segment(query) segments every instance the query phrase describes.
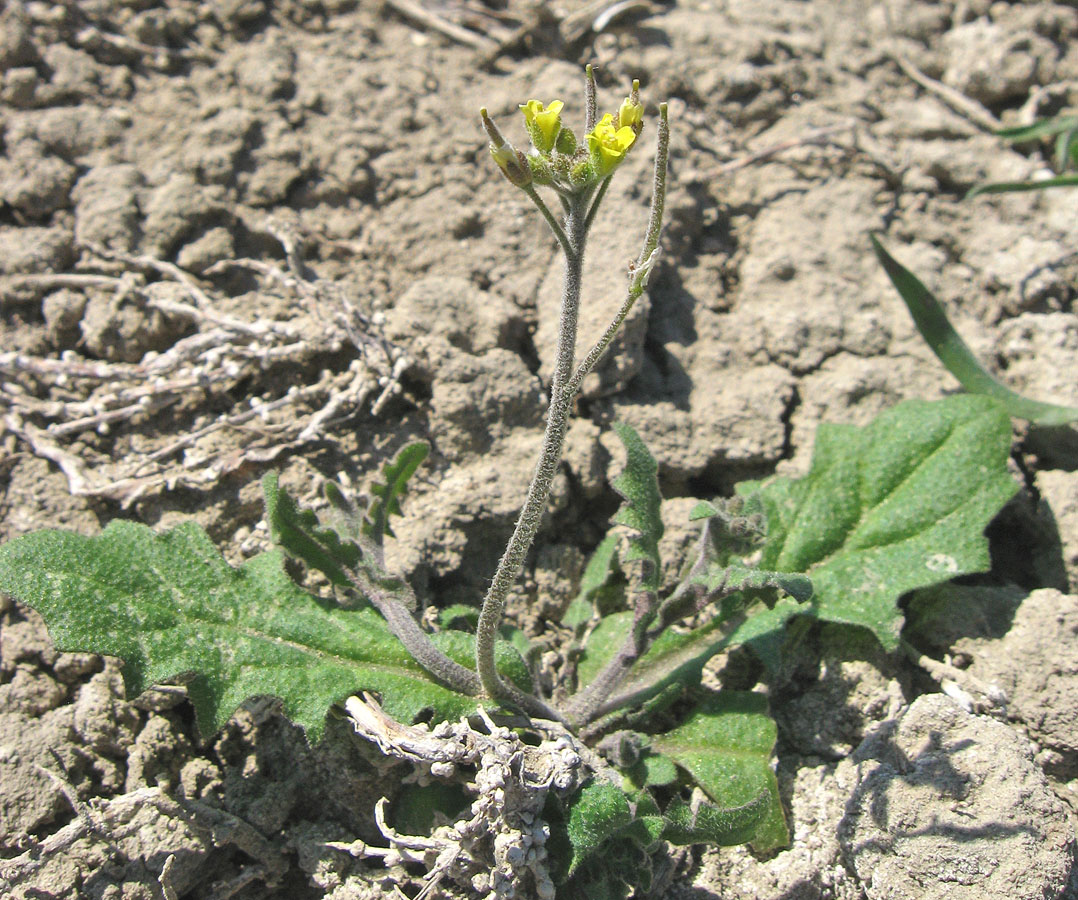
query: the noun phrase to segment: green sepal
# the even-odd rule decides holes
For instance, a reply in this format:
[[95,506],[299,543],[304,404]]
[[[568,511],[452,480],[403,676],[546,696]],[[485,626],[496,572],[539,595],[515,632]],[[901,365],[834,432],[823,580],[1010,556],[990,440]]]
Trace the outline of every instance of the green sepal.
[[563,126],[557,136],[554,147],[557,152],[565,156],[571,156],[575,153],[578,143],[575,133],[567,127]]

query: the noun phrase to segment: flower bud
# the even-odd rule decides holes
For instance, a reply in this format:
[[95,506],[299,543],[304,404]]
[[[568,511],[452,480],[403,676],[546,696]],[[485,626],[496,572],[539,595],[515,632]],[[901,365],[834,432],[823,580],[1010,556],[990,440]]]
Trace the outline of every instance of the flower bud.
[[630,127],[638,135],[643,127],[643,114],[644,108],[639,99],[639,81],[634,79],[631,94],[622,102],[618,115],[618,127]]
[[566,127],[562,127],[557,137],[555,144],[555,148],[558,153],[567,156],[571,156],[575,153],[577,146],[577,139],[575,133],[570,129]]
[[532,181],[532,172],[527,159],[522,152],[516,149],[507,142],[498,147],[491,144],[489,149],[494,160],[508,180],[515,185],[522,188],[528,186]]
[[506,141],[493,121],[488,114],[486,108],[481,108],[480,113],[485,130],[490,138],[489,150],[495,162],[510,182],[519,187],[525,187],[532,182],[532,173],[525,156]]

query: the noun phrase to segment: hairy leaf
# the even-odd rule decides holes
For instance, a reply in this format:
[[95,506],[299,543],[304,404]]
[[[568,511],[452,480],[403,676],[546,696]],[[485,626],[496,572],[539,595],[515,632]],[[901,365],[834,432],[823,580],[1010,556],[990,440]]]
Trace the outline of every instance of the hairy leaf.
[[891,408],[865,427],[822,425],[818,429],[811,469],[802,479],[776,478],[762,484],[739,485],[739,489],[758,490],[767,509],[769,529],[761,561],[762,568],[810,574],[814,590],[812,608],[820,619],[868,627],[888,650],[896,647],[903,618],[896,601],[906,592],[990,567],[985,527],[1019,487],[1006,470],[1011,438],[1010,423],[1003,407],[985,396],[959,395],[931,403],[912,399]]
[[384,535],[395,536],[390,525],[390,516],[401,514],[400,499],[406,491],[408,481],[429,454],[429,444],[421,441],[405,445],[392,460],[382,466],[382,479],[371,486],[373,497],[368,509],[363,525],[363,534],[380,544]]
[[660,513],[661,501],[657,478],[657,464],[636,431],[624,423],[615,423],[614,428],[626,449],[627,459],[625,470],[613,481],[613,486],[625,501],[613,520],[615,524],[626,526],[635,532],[629,539],[629,548],[622,562],[641,561],[645,564],[641,583],[644,589],[653,593],[658,591],[660,572],[658,545],[664,531]]
[[953,327],[940,303],[916,276],[894,259],[874,236],[870,236],[875,253],[907,307],[920,334],[943,364],[969,393],[988,395],[1003,404],[1011,416],[1028,420],[1042,426],[1063,425],[1078,419],[1078,408],[1055,405],[1025,398],[1004,385],[985,370]]
[[808,577],[799,574],[768,571],[737,564],[723,565],[714,561],[705,571],[694,577],[692,581],[705,587],[709,596],[723,597],[736,593],[743,594],[747,600],[764,600],[770,608],[778,598],[776,591],[783,591],[800,603],[808,602],[813,592],[812,582]]
[[562,618],[562,624],[575,630],[580,629],[590,621],[595,611],[595,601],[600,592],[605,588],[613,574],[617,571],[617,558],[618,540],[615,532],[609,532],[600,543],[589,559],[582,577],[579,594],[570,604]]
[[633,613],[624,611],[604,615],[589,636],[576,669],[579,690],[589,684],[615,655],[626,639],[633,625]]
[[[410,656],[372,608],[345,610],[320,601],[296,586],[285,573],[279,551],[260,554],[236,569],[228,565],[199,526],[188,522],[160,535],[138,523],[114,521],[96,538],[59,531],[38,531],[0,546],[0,590],[40,612],[59,650],[102,653],[122,658],[126,690],[132,697],[157,682],[194,672],[188,687],[200,730],[207,735],[221,726],[241,702],[254,695],[272,695],[282,699],[285,713],[317,741],[329,706],[362,689],[381,694],[383,706],[391,716],[408,723],[427,708],[439,719],[454,719],[475,709],[476,701],[436,684]],[[466,665],[472,658],[475,643],[467,634],[451,633],[433,636],[444,652]],[[516,658],[509,677],[528,685],[527,669],[515,653],[501,649]]]
[[300,507],[286,490],[280,486],[277,472],[269,472],[263,477],[262,485],[265,502],[265,515],[273,541],[290,555],[302,561],[308,566],[323,572],[332,583],[343,587],[351,584],[346,571],[358,565],[362,555],[360,548],[351,540],[343,540],[336,529],[322,525],[313,511]]
[[573,874],[585,859],[599,849],[604,842],[631,824],[634,818],[625,793],[617,787],[608,783],[593,781],[580,790],[570,801],[570,806],[567,830],[572,852],[568,874]]
[[[793,597],[780,598],[770,609],[762,604],[746,604],[746,599],[735,595],[719,606],[714,616],[704,624],[689,631],[664,631],[641,659],[637,661],[609,699],[610,705],[633,706],[644,703],[678,685],[686,689],[699,684],[704,665],[719,651],[746,643],[754,643],[762,637],[779,631],[790,618],[807,609]],[[576,668],[580,687],[586,686],[617,651],[632,625],[632,613],[622,612],[605,616],[590,636]],[[777,660],[764,659],[768,663],[777,664]]]
[[666,756],[688,773],[712,802],[673,802],[664,813],[669,822],[663,838],[681,844],[708,842],[730,845],[750,841],[757,850],[764,851],[784,845],[788,839],[777,783],[770,761],[776,739],[776,728],[768,713],[766,698],[757,693],[724,691],[703,701],[682,726],[651,739],[651,749]]

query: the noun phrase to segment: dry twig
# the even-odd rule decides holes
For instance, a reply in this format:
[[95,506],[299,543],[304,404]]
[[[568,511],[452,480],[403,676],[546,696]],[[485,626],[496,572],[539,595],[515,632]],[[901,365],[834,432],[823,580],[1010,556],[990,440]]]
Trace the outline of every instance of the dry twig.
[[[303,247],[298,231],[273,221],[266,227],[286,249],[287,270],[259,260],[230,261],[214,267],[243,266],[267,279],[267,289],[297,299],[301,313],[290,320],[258,319],[247,321],[222,312],[217,301],[199,280],[173,263],[146,256],[87,247],[94,258],[126,266],[122,277],[91,272],[21,277],[18,284],[4,287],[41,294],[57,288],[109,289],[125,294],[140,294],[147,305],[195,324],[199,331],[181,339],[163,353],[148,353],[137,363],[86,360],[69,351],[54,359],[13,352],[0,353],[0,428],[26,444],[32,452],[55,463],[66,476],[71,494],[117,500],[126,507],[148,493],[181,485],[204,488],[249,463],[270,461],[286,451],[326,437],[331,427],[367,407],[377,416],[395,393],[411,361],[381,336],[339,285],[306,277],[302,263]],[[357,356],[345,371],[325,371],[315,383],[291,386],[276,396],[253,397],[248,407],[231,409],[196,425],[174,440],[149,450],[117,449],[116,460],[92,460],[66,443],[89,430],[104,433],[121,425],[127,434],[144,428],[165,409],[175,408],[177,416],[191,416],[199,400],[217,402],[240,383],[261,381],[264,371],[278,366],[293,370],[324,354],[341,351],[350,344]],[[169,298],[144,291],[146,277],[180,283],[189,300]],[[238,445],[219,448],[205,443],[215,432],[246,429]]]

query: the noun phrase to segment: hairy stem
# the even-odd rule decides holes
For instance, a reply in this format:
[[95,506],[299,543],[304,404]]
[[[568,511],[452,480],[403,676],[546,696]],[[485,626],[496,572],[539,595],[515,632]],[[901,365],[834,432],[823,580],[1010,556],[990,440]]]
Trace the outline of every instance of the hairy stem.
[[359,570],[349,572],[354,586],[366,597],[385,620],[393,634],[398,638],[413,658],[428,672],[457,692],[472,696],[479,695],[482,686],[480,680],[475,672],[455,662],[434,645],[429,636],[420,626],[409,609],[389,591],[382,588],[372,579]]
[[[615,689],[625,681],[633,665],[651,646],[665,628],[691,610],[683,608],[687,600],[691,607],[696,590],[692,579],[706,569],[710,539],[710,524],[705,520],[697,546],[697,557],[688,573],[672,594],[655,610],[654,603],[638,603],[633,627],[619,650],[584,689],[572,697],[566,709],[566,715],[573,723],[588,724],[594,720],[600,707]],[[657,618],[657,623],[654,628],[649,627]]]
[[[651,270],[657,258],[665,203],[669,134],[667,103],[660,105],[660,113],[651,205],[648,227],[640,254],[630,270],[630,283],[626,297],[617,313],[600,338],[586,355],[566,386],[567,392],[574,394],[578,391],[585,377],[592,371],[608,348],[637,300],[644,290]],[[602,199],[609,178],[602,186],[592,207],[592,213]]]
[[566,244],[564,280],[555,369],[550,390],[551,398],[541,452],[521,512],[483,603],[478,622],[476,648],[477,671],[484,690],[491,698],[510,701],[530,713],[561,720],[561,716],[537,698],[524,694],[500,678],[495,667],[494,646],[507,597],[522,568],[525,557],[533,542],[548,501],[551,485],[559,467],[573,396],[564,389],[573,372],[585,233],[585,207],[580,198],[573,198],[566,219]]

